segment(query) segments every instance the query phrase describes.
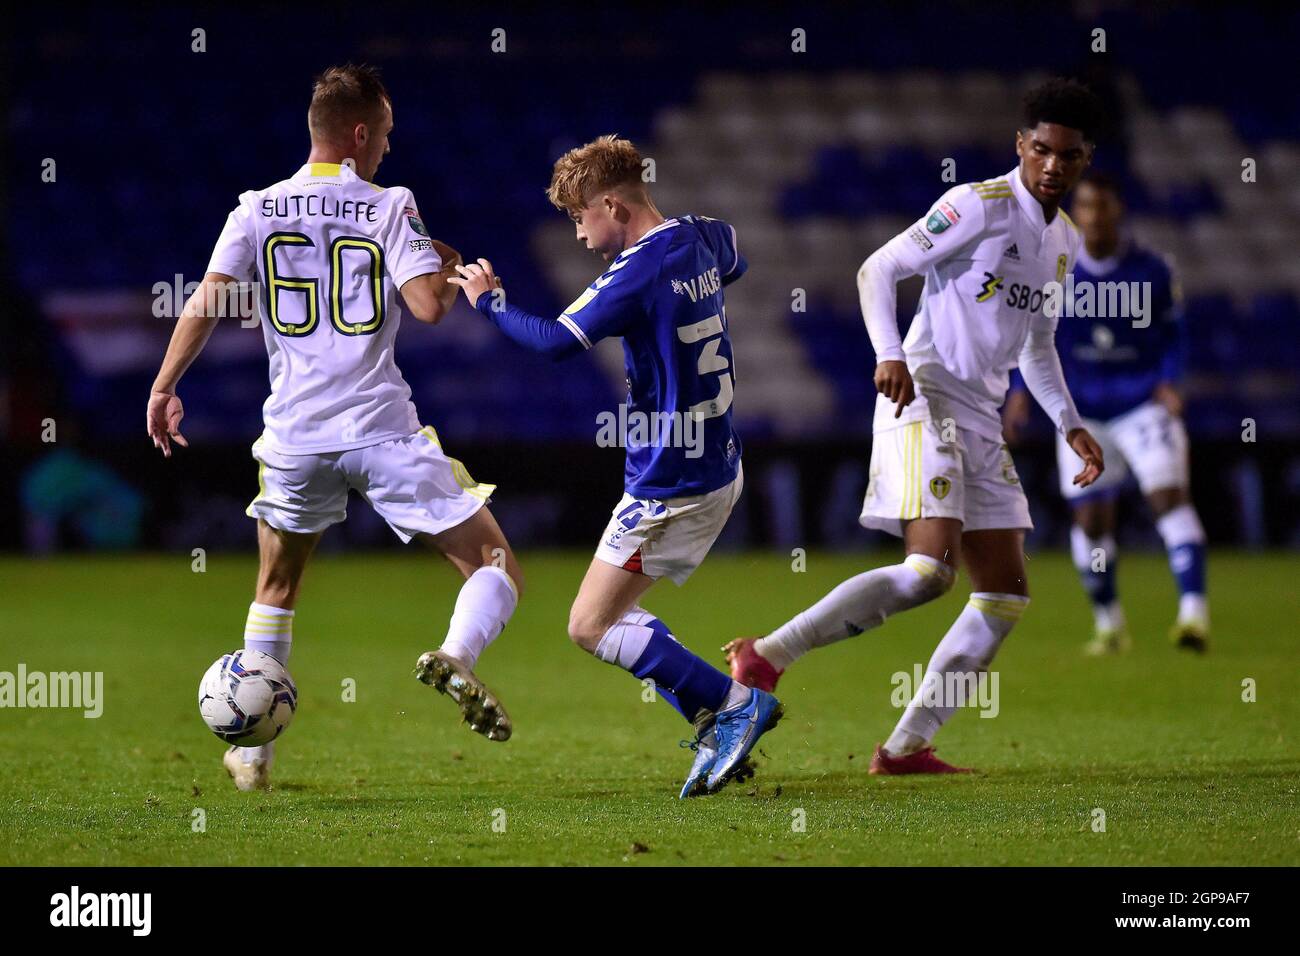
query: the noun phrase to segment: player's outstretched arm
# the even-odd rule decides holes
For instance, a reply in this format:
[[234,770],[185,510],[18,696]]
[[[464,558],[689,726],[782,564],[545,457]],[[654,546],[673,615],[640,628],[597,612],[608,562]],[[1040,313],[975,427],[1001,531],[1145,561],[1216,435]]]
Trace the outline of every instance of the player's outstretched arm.
[[171,440],[185,448],[189,444],[178,429],[185,410],[175,391],[180,379],[202,350],[220,318],[235,314],[228,306],[238,287],[237,280],[221,273],[209,272],[187,302],[177,322],[159,372],[152,386],[147,408],[147,434],[166,457],[171,457]]
[[583,351],[586,345],[568,324],[528,313],[507,303],[501,281],[495,274],[491,262],[480,257],[476,263],[456,266],[460,276],[447,280],[452,284],[461,288],[469,302],[513,341],[522,346],[557,361]]
[[1102,448],[1084,427],[1067,387],[1054,339],[1056,319],[1048,316],[1033,321],[1019,356],[1019,369],[1025,385],[1072,448],[1084,462],[1084,468],[1072,479],[1075,485],[1085,487],[1093,483],[1105,470]]
[[456,268],[462,261],[460,254],[453,248],[437,240],[431,240],[434,249],[441,259],[442,267],[439,272],[416,276],[402,285],[400,291],[408,310],[417,320],[429,324],[437,324],[452,309],[458,289],[448,281],[457,275]]

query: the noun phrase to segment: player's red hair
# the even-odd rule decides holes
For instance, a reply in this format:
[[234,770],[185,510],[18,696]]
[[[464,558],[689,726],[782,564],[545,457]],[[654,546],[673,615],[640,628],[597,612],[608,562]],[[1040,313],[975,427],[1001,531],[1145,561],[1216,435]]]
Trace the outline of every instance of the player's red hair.
[[549,199],[557,208],[571,213],[584,208],[596,193],[621,187],[635,190],[639,198],[644,198],[643,162],[640,152],[631,141],[609,134],[570,150],[556,161],[547,195]]

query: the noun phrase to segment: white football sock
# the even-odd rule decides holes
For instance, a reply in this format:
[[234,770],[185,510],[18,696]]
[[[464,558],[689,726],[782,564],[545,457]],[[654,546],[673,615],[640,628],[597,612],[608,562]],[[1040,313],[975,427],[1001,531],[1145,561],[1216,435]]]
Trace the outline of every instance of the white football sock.
[[925,747],[962,701],[949,699],[943,692],[944,687],[961,687],[960,675],[985,673],[1000,645],[1030,602],[1027,596],[976,591],[936,648],[928,664],[924,678],[883,749],[891,756],[903,756]]
[[[244,633],[244,646],[246,650],[256,650],[267,654],[285,666],[291,652],[294,611],[254,602],[250,605]],[[273,755],[273,743],[254,747],[239,747],[237,751],[240,760],[247,764],[272,761]]]
[[254,602],[250,604],[244,632],[244,647],[248,650],[260,651],[269,655],[283,665],[287,664],[291,648],[294,611]]
[[1126,629],[1126,617],[1121,604],[1118,600],[1108,605],[1093,605],[1095,625],[1097,631],[1114,631]]
[[738,682],[733,679],[727,697],[718,712],[726,711],[746,703],[749,699],[752,693],[752,689]]
[[[1170,552],[1186,545],[1204,546],[1206,539],[1204,528],[1193,505],[1183,504],[1172,509],[1156,520],[1156,526],[1166,548]],[[1208,604],[1205,594],[1194,591],[1187,591],[1180,595],[1178,618],[1180,622],[1196,622],[1208,625]]]
[[245,764],[252,764],[263,763],[269,766],[274,761],[274,754],[275,740],[266,744],[254,747],[238,747],[236,753],[239,760]]
[[644,652],[653,632],[649,625],[656,618],[637,605],[627,612],[612,626],[607,630],[598,643],[594,653],[601,660],[631,671]]
[[1190,504],[1183,504],[1172,509],[1156,520],[1156,527],[1167,550],[1171,550],[1186,544],[1203,544],[1206,540],[1205,532],[1194,507]]
[[1077,525],[1073,525],[1070,530],[1070,541],[1072,561],[1078,571],[1091,573],[1095,550],[1101,550],[1107,567],[1114,561],[1117,555],[1117,542],[1113,534],[1105,534],[1096,538],[1090,537]]
[[480,568],[470,575],[460,590],[441,650],[472,669],[485,648],[503,631],[517,604],[517,592],[513,581],[503,569],[488,565]]
[[1183,622],[1196,622],[1208,625],[1209,614],[1208,609],[1208,602],[1204,594],[1190,593],[1181,594],[1179,601],[1178,621]]
[[880,625],[891,615],[917,606],[943,595],[952,585],[956,572],[949,565],[925,555],[911,554],[902,564],[877,568],[844,581],[818,602],[767,636],[756,641],[754,649],[780,671],[810,650],[842,640]]

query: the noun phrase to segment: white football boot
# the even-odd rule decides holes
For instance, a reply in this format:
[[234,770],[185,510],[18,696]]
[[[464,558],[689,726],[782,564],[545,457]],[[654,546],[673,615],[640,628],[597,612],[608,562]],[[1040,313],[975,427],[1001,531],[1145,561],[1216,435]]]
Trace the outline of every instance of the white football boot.
[[418,660],[415,673],[419,680],[451,698],[459,707],[464,721],[470,729],[494,741],[507,741],[512,733],[512,722],[500,701],[465,664],[442,651],[425,652]]
[[260,746],[248,748],[232,746],[228,749],[223,758],[223,764],[233,779],[237,789],[241,791],[270,790],[270,770],[274,755],[274,742]]

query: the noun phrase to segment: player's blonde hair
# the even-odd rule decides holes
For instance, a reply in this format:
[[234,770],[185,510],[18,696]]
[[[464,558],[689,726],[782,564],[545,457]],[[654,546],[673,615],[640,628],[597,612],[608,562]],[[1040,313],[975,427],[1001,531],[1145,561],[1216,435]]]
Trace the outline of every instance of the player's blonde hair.
[[568,151],[556,161],[550,185],[547,190],[548,198],[558,209],[572,213],[584,208],[595,193],[620,187],[631,188],[644,197],[643,162],[640,152],[633,143],[614,134],[608,134]]
[[374,123],[382,113],[384,104],[391,101],[377,68],[369,65],[348,63],[342,66],[330,66],[315,79],[312,98],[308,113],[309,129],[314,140],[328,141],[349,133],[356,123]]

